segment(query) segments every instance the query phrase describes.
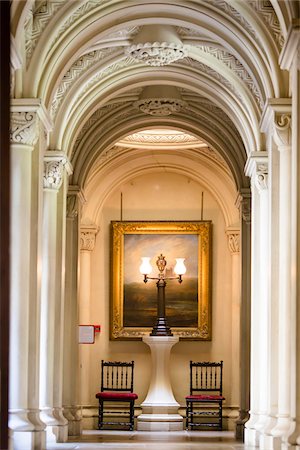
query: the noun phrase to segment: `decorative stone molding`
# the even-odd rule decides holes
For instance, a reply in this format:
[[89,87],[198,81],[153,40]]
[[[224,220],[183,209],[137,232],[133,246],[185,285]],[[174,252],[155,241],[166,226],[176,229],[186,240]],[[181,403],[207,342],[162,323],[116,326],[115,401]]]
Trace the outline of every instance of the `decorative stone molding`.
[[63,161],[61,160],[53,160],[51,161],[44,161],[44,177],[43,175],[44,187],[46,189],[59,189],[62,183],[63,177]]
[[251,224],[251,193],[250,189],[245,188],[240,191],[237,197],[235,204],[238,208],[240,211],[241,217],[243,221],[247,224]]
[[28,145],[33,147],[36,143],[38,139],[39,133],[39,121],[36,112],[30,112],[23,111],[19,112],[11,112],[10,138],[10,142],[14,144],[21,144]]
[[68,190],[67,197],[67,218],[71,219],[75,219],[78,215],[79,214],[80,202],[81,204],[85,203],[85,199],[83,193],[80,188],[79,186],[74,185],[70,185]]
[[170,114],[179,112],[186,104],[184,101],[178,99],[164,98],[149,98],[147,99],[142,99],[137,101],[133,103],[133,106],[141,111],[146,114],[154,116],[161,116],[161,117],[170,115]]
[[95,225],[85,225],[80,228],[80,250],[85,251],[93,251],[95,245],[96,235],[98,232],[99,228]]
[[228,238],[228,247],[231,254],[239,254],[240,252],[240,230],[238,229],[230,228],[226,230],[226,234]]
[[255,179],[255,184],[259,191],[262,191],[268,188],[268,168],[267,164],[260,164],[258,163],[257,165]]
[[143,62],[148,65],[153,66],[164,66],[183,58],[187,56],[188,53],[187,48],[180,44],[164,42],[147,42],[143,43],[135,44],[125,48],[125,53],[129,55],[133,58],[139,62]]
[[61,185],[63,180],[64,170],[69,174],[73,173],[72,172],[71,166],[65,154],[61,152],[57,151],[50,150],[46,152],[44,159],[44,170],[43,183],[44,189],[51,189],[58,190]]
[[276,143],[278,146],[279,150],[290,146],[291,144],[291,114],[283,113],[281,114],[275,114],[274,127],[274,139]]

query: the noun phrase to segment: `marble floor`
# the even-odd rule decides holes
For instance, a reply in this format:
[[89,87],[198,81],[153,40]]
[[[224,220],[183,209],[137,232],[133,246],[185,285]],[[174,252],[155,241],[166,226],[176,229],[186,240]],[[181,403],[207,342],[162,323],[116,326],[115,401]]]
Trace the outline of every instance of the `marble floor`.
[[90,450],[94,449],[105,450],[192,450],[253,450],[255,448],[246,446],[240,442],[235,441],[233,433],[225,431],[221,432],[210,432],[196,431],[190,432],[186,431],[168,432],[149,432],[135,431],[131,432],[125,431],[103,431],[89,430],[84,432],[80,439],[74,440],[64,444],[54,444],[47,446],[47,450]]

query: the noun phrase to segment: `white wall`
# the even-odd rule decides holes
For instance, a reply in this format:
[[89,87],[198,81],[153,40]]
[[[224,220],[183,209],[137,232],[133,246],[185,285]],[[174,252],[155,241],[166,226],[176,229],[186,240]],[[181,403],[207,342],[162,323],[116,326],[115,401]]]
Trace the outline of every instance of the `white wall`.
[[[227,405],[231,406],[231,397],[237,388],[231,385],[232,346],[231,335],[232,307],[231,302],[231,256],[227,246],[226,225],[219,205],[205,187],[183,175],[169,172],[165,169],[158,169],[157,171],[133,178],[129,181],[117,187],[107,198],[103,207],[98,225],[100,230],[96,238],[96,244],[91,256],[91,323],[101,324],[101,334],[97,336],[95,344],[90,347],[90,404],[97,406],[95,395],[99,388],[100,380],[100,359],[123,360],[135,360],[135,378],[134,389],[139,394],[138,405],[145,399],[149,383],[151,371],[150,350],[142,341],[109,341],[110,304],[109,306],[110,283],[110,220],[120,220],[120,193],[123,192],[123,220],[201,220],[201,193],[204,192],[204,201],[203,220],[212,220],[213,225],[212,292],[212,338],[211,342],[191,341],[180,341],[171,351],[171,377],[175,398],[181,405],[185,404],[185,397],[189,390],[189,360],[224,360],[224,392]],[[138,260],[132,264],[140,264]]]

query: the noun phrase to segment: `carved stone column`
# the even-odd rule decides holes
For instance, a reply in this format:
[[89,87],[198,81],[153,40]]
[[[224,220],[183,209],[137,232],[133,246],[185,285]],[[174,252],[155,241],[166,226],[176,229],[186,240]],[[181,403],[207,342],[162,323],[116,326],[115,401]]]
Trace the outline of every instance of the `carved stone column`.
[[[81,325],[91,324],[90,307],[91,283],[91,253],[94,249],[98,227],[94,224],[85,224],[80,226],[80,269],[79,292],[79,321]],[[83,408],[83,414],[87,419],[91,412],[89,408],[92,403],[89,386],[90,368],[90,349],[89,345],[80,345],[80,370],[81,404]]]
[[232,301],[232,317],[231,330],[232,354],[231,383],[235,388],[236,395],[232,395],[231,402],[232,406],[237,407],[240,401],[240,321],[241,299],[241,271],[240,248],[240,229],[235,227],[230,227],[225,231],[228,238],[228,247],[231,254],[232,267],[231,274],[232,291],[231,295]]
[[295,329],[295,317],[292,310],[291,291],[291,234],[292,232],[291,225],[291,124],[290,107],[286,106],[286,112],[275,112],[274,123],[274,140],[278,147],[280,154],[279,185],[280,186],[279,203],[279,270],[280,274],[279,285],[279,300],[278,349],[279,355],[278,378],[278,407],[277,422],[276,427],[272,429],[271,434],[276,438],[280,438],[282,442],[287,439],[291,426],[291,410],[292,362],[292,356],[294,359],[296,354],[292,355],[292,340]]
[[240,331],[240,407],[239,416],[236,422],[236,438],[244,440],[244,427],[249,417],[250,397],[250,329],[251,295],[251,193],[249,189],[242,189],[237,198],[236,204],[240,211],[240,236],[241,282]]
[[289,70],[290,78],[290,93],[292,100],[291,155],[291,265],[292,269],[291,284],[291,304],[292,316],[291,331],[292,341],[291,345],[292,349],[292,356],[291,409],[292,426],[287,438],[284,442],[283,448],[294,449],[300,448],[300,304],[299,300],[300,296],[300,202],[300,159],[299,155],[300,141],[300,74],[299,41],[300,30],[299,18],[293,20],[289,28],[279,60],[282,70]]
[[64,415],[68,421],[68,436],[77,436],[81,434],[81,413],[79,393],[79,376],[78,372],[79,362],[78,331],[78,297],[79,299],[78,286],[79,242],[79,221],[81,205],[83,198],[82,192],[78,186],[69,186],[67,197],[66,243],[66,259],[68,262],[65,279],[65,309],[64,332],[64,349],[63,392],[63,401]]
[[9,426],[13,433],[13,445],[15,450],[32,450],[36,448],[45,448],[45,425],[40,418],[38,384],[39,386],[39,303],[38,280],[38,233],[39,229],[37,208],[34,202],[34,184],[32,178],[32,157],[33,151],[38,151],[38,142],[40,130],[42,126],[40,119],[40,105],[32,102],[28,105],[11,103],[11,130],[10,134],[12,175],[11,180],[11,243],[10,250],[11,254],[10,285],[11,300],[10,319],[10,358]]
[[270,366],[269,363],[269,341],[270,337],[269,332],[270,327],[269,306],[270,301],[268,280],[270,267],[269,260],[269,213],[268,168],[268,159],[267,152],[259,151],[261,152],[254,152],[249,157],[246,168],[246,173],[251,176],[252,186],[253,209],[252,224],[252,236],[253,240],[252,251],[253,262],[252,271],[252,287],[253,285],[251,304],[251,328],[251,351],[252,355],[251,364],[251,387],[252,391],[251,398],[251,418],[247,426],[252,425],[251,432],[249,430],[248,436],[253,444],[259,445],[260,434],[267,421],[269,377]]
[[67,162],[66,157],[59,152],[48,151],[44,158],[44,194],[43,217],[43,259],[42,268],[41,323],[40,368],[40,400],[43,420],[47,425],[47,439],[59,442],[66,442],[68,435],[67,421],[62,412],[62,355],[63,308],[64,302],[62,291],[62,260],[64,256],[62,252],[63,243],[61,237],[63,230],[62,219],[58,203],[58,194],[63,182],[65,166]]

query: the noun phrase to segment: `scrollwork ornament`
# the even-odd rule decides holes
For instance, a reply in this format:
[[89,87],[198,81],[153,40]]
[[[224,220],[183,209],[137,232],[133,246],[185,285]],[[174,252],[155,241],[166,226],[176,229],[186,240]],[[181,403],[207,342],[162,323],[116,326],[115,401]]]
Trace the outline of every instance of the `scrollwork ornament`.
[[34,112],[11,112],[10,139],[11,144],[22,144],[32,146],[36,144],[39,135],[37,114]]
[[44,175],[43,179],[44,183],[44,188],[49,189],[54,189],[58,190],[60,187],[62,183],[63,175],[63,165],[62,161],[58,161],[56,160],[54,161],[44,161]]
[[266,190],[268,187],[268,168],[267,164],[257,164],[254,182],[255,182],[255,185],[259,191],[260,192]]
[[96,235],[96,233],[91,231],[81,231],[80,234],[80,249],[83,250],[92,251],[94,250]]
[[77,195],[73,195],[68,195],[67,198],[67,217],[70,219],[75,219],[78,215],[78,214]]
[[228,235],[228,247],[230,251],[231,254],[238,254],[240,251],[240,233],[234,232],[230,232],[232,233],[227,233]]
[[275,141],[279,148],[279,150],[281,150],[290,146],[291,144],[291,116],[292,115],[284,113],[286,114],[278,114],[275,116],[274,127],[274,137]]

